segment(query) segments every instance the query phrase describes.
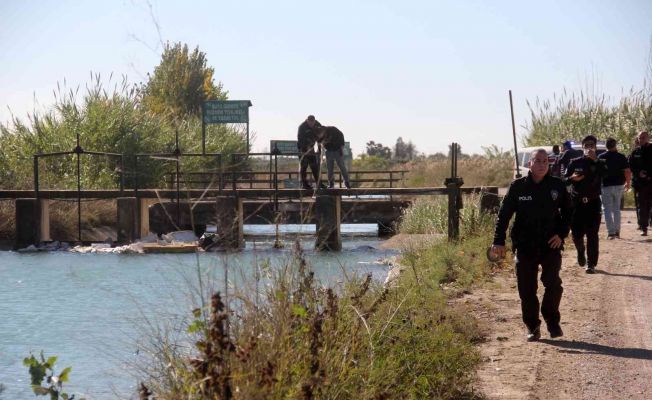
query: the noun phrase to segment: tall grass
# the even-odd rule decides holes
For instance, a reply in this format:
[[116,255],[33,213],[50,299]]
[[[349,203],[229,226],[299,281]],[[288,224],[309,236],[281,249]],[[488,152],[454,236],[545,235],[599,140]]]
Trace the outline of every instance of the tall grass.
[[[119,82],[103,81],[99,74],[91,74],[91,80],[82,94],[79,88],[69,89],[59,86],[55,92],[55,102],[48,111],[29,114],[26,121],[15,116],[8,125],[0,125],[0,187],[7,189],[31,189],[33,184],[33,154],[72,151],[76,145],[76,135],[80,134],[80,145],[85,151],[108,152],[125,154],[126,182],[128,187],[133,186],[134,173],[138,173],[141,185],[160,185],[163,173],[169,168],[170,161],[141,159],[138,171],[134,172],[133,155],[137,153],[172,153],[175,145],[175,132],[179,133],[180,149],[185,153],[201,151],[201,120],[197,117],[190,117],[186,120],[171,122],[148,111],[140,105],[141,95],[136,86],[129,85],[125,77]],[[86,188],[92,187],[115,188],[119,181],[119,162],[117,158],[83,155],[81,167],[82,186]],[[40,178],[45,182],[54,182],[61,188],[74,188],[76,184],[76,160],[73,155],[43,159],[40,165]],[[210,125],[207,129],[207,152],[230,153],[244,151],[244,139],[241,131],[233,127]],[[183,170],[191,170],[199,168],[215,168],[218,161],[214,158],[197,158],[184,160]]]
[[[458,160],[458,176],[463,177],[465,186],[497,186],[501,187],[508,186],[512,179],[513,169],[513,158],[508,154],[501,157],[491,158],[484,156],[474,156],[470,158]],[[405,164],[401,169],[406,169],[410,171],[408,175],[406,185],[412,187],[443,186],[444,180],[450,176],[450,161],[446,160],[442,161],[422,160]]]
[[530,146],[559,144],[568,139],[581,140],[585,135],[593,134],[600,140],[605,140],[609,137],[615,137],[619,142],[619,148],[626,153],[631,151],[635,136],[638,131],[651,129],[652,123],[652,92],[647,87],[642,90],[636,90],[632,89],[616,101],[594,91],[584,90],[577,93],[568,93],[565,88],[560,95],[555,94],[551,100],[543,100],[536,98],[534,102],[527,102],[531,115],[531,122],[526,125],[528,132],[525,142]]
[[[367,276],[349,279],[341,288],[326,288],[315,279],[309,263],[297,246],[292,260],[282,268],[272,269],[262,265],[263,274],[259,283],[231,294],[229,313],[223,295],[215,294],[204,303],[211,306],[194,311],[195,319],[186,325],[186,339],[158,340],[150,350],[151,362],[147,368],[145,385],[159,399],[200,398],[266,399],[270,398],[333,399],[337,398],[392,399],[414,398],[469,399],[477,397],[472,388],[475,365],[480,361],[473,343],[480,334],[468,314],[449,308],[439,284],[478,275],[474,272],[464,273],[468,266],[478,267],[482,259],[465,252],[459,244],[451,247],[451,253],[434,264],[414,264],[413,273],[401,275],[396,286],[384,287]],[[179,342],[193,344],[181,352]]]
[[[437,196],[435,197],[420,197],[415,200],[412,205],[404,211],[399,226],[400,233],[417,234],[446,234],[448,230],[448,199],[444,196]],[[483,213],[480,207],[480,195],[467,195],[463,197],[463,203],[464,207],[460,210],[460,233],[463,238],[467,238],[485,234],[492,231],[495,219],[491,214]]]

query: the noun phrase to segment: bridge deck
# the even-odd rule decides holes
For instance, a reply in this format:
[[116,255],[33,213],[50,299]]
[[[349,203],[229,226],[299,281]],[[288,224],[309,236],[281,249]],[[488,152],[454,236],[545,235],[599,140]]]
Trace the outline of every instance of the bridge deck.
[[[78,197],[88,199],[112,199],[120,197],[157,198],[163,198],[167,199],[176,198],[177,191],[168,189],[142,189],[136,190],[130,189],[122,191],[115,189],[111,190],[62,190],[41,190],[37,193],[33,190],[0,190],[0,199],[34,198],[51,199],[74,199]],[[203,190],[197,189],[181,190],[179,193],[182,198],[208,198],[220,196],[238,196],[242,198],[269,198],[276,195],[280,198],[297,198],[313,195],[314,190],[294,189],[258,189],[238,188],[237,190],[227,189],[220,190],[216,189]],[[317,195],[363,196],[378,195],[392,196],[441,195],[448,194],[446,187],[413,187],[411,188],[383,188],[321,189],[317,190]],[[461,187],[462,193],[480,193],[480,187]],[[489,190],[496,187],[484,187]]]

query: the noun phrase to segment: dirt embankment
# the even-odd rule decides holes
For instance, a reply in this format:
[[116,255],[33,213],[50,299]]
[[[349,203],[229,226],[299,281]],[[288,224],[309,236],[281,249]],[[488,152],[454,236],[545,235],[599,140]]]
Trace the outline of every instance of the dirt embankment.
[[[563,337],[550,340],[544,325],[541,341],[534,343],[526,343],[515,279],[512,269],[500,274],[492,286],[476,291],[463,299],[488,328],[487,341],[480,346],[484,360],[479,371],[479,390],[491,399],[652,399],[652,239],[639,236],[636,229],[634,212],[626,211],[623,216],[621,240],[606,240],[604,225],[600,232],[600,258],[596,275],[588,275],[577,265],[575,249],[571,246],[564,252],[562,272],[564,291],[561,306]],[[544,287],[539,285],[540,297]]]

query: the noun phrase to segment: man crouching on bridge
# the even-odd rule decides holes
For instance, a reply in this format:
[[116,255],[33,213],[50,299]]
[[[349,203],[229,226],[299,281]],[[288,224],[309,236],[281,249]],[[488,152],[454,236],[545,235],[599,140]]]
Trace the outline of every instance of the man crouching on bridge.
[[559,179],[548,174],[548,157],[545,149],[539,149],[532,152],[529,164],[529,175],[513,181],[502,203],[496,224],[493,244],[490,251],[494,257],[504,257],[506,232],[511,216],[517,214],[510,235],[515,255],[517,283],[521,304],[523,321],[528,328],[527,341],[537,341],[540,337],[539,301],[537,297],[537,287],[538,265],[542,267],[541,280],[545,288],[541,308],[541,313],[546,323],[551,338],[562,336],[559,307],[563,291],[560,273],[563,242],[569,232],[571,209],[571,202],[564,183]]
[[339,169],[343,179],[346,188],[350,189],[350,185],[348,173],[343,157],[343,151],[345,144],[343,133],[337,128],[333,126],[317,127],[317,142],[326,149],[327,173],[329,183],[328,188],[334,188],[334,163],[337,163]]

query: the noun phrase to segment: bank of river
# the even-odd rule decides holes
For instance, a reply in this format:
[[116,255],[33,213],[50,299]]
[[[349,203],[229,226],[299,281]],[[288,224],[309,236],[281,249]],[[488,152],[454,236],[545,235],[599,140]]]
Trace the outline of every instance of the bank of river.
[[[273,266],[282,265],[292,257],[291,242],[284,250],[271,249],[271,239],[248,243],[246,251],[233,255],[210,253],[167,255],[75,254],[64,252],[20,254],[13,252],[0,252],[0,381],[6,388],[0,398],[32,398],[27,369],[22,364],[23,358],[42,349],[49,355],[58,355],[57,370],[72,365],[70,392],[83,394],[90,399],[128,398],[133,395],[136,382],[132,364],[142,364],[145,360],[137,341],[144,339],[148,324],[143,317],[157,325],[173,324],[188,316],[192,306],[188,294],[197,286],[197,266],[211,276],[212,285],[223,289],[225,265],[229,270],[229,278],[237,286],[242,276],[252,276],[257,261],[266,260]],[[390,267],[376,261],[397,254],[391,250],[381,249],[381,241],[375,238],[363,237],[344,238],[344,251],[337,253],[317,253],[312,250],[314,238],[306,237],[302,244],[319,280],[332,286],[343,280],[343,273],[372,273],[376,279],[383,279]]]

